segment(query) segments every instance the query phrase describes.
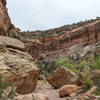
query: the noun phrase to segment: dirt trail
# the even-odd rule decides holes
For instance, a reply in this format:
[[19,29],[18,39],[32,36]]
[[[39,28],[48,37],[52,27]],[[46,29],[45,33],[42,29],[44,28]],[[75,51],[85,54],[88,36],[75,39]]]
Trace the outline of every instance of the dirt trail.
[[66,98],[60,98],[59,95],[58,89],[55,89],[50,85],[46,83],[47,84],[42,84],[37,86],[36,90],[33,92],[37,93],[41,93],[44,94],[48,96],[50,100],[66,100]]

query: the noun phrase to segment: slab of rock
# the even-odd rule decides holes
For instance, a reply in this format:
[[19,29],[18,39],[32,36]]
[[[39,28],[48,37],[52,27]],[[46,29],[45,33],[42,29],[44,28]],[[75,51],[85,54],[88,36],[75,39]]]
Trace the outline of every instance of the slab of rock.
[[25,43],[23,43],[19,40],[12,38],[4,36],[0,36],[0,45],[13,48],[15,49],[24,50],[25,49],[24,44]]
[[46,95],[44,95],[40,93],[31,93],[33,94],[21,95],[19,96],[14,98],[14,100],[49,100],[48,96]]
[[37,80],[39,76],[40,71],[39,70],[37,67],[37,64],[35,63],[33,58],[29,55],[28,54],[18,50],[5,48],[7,49],[0,48],[0,75],[3,75],[8,83],[12,83],[13,84],[17,87],[16,92],[22,94],[26,94],[31,92],[35,89],[37,84]]
[[75,73],[68,69],[64,67],[61,67],[57,68],[54,72],[47,76],[46,80],[47,78],[47,80],[53,87],[58,88],[62,87],[64,85],[70,85],[75,83],[77,79],[77,77]]
[[76,85],[65,85],[61,87],[59,91],[59,96],[62,97],[67,96],[71,96],[69,95],[73,93],[76,92],[77,88],[77,86]]
[[96,91],[97,87],[95,86],[93,86],[90,90],[85,93],[81,98],[81,100],[86,100],[86,99],[90,100],[90,98],[91,96],[91,98],[95,98],[95,99],[91,99],[92,100],[99,100],[97,99],[96,98],[98,98],[92,94]]

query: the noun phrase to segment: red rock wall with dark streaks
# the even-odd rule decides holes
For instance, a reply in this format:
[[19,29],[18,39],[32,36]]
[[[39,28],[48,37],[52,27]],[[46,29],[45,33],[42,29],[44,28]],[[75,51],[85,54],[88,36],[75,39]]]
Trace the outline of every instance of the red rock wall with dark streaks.
[[[38,42],[35,46],[35,43],[31,43],[33,44],[29,46],[28,44],[26,47],[27,48],[26,51],[30,54],[37,59],[41,59],[40,58],[42,59],[42,55],[40,54],[51,54],[49,53],[53,54],[52,53],[62,51],[63,53],[63,50],[72,46],[76,44],[85,44],[85,45],[97,43],[99,40],[100,42],[100,21],[95,21],[97,22],[94,22],[85,26],[75,29],[71,31],[65,31],[63,34],[52,37],[48,37],[44,39],[39,40],[41,44],[38,44]],[[36,55],[38,56],[35,56]]]

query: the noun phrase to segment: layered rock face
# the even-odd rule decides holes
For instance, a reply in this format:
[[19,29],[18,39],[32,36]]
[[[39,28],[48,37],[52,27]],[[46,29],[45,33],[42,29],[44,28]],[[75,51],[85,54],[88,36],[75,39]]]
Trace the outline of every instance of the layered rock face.
[[[15,85],[17,87],[16,92],[20,93],[21,94],[31,93],[36,87],[38,77],[40,72],[38,68],[37,69],[37,65],[34,60],[31,56],[24,52],[20,51],[21,48],[21,51],[24,47],[24,44],[20,41],[19,40],[7,37],[3,37],[3,35],[1,40],[1,38],[0,37],[0,41],[3,39],[6,38],[5,40],[7,40],[5,43],[5,44],[0,44],[0,75],[3,75],[5,78],[7,82],[7,83],[11,83]],[[7,45],[8,45],[10,46],[5,46],[7,41]],[[18,43],[17,45],[15,44]]]
[[13,24],[11,24],[10,18],[8,14],[8,11],[6,7],[6,0],[0,0],[0,35],[4,35],[8,36],[9,34],[9,32],[12,33],[10,32],[13,28],[17,33],[17,28],[16,30]]
[[44,44],[44,48],[43,48],[45,52],[48,52],[46,53],[51,52],[57,50],[59,50],[70,47],[73,45],[82,43],[87,44],[95,43],[99,41],[100,41],[100,21],[95,21],[97,22],[94,22],[86,26],[78,28],[79,29],[75,29],[71,31],[67,31],[62,34],[55,37],[52,37],[46,38],[42,40],[39,40]]
[[[96,21],[87,25],[86,25],[82,27],[77,28],[71,31],[67,31],[61,32],[64,34],[60,34],[56,36],[52,36],[51,38],[51,36],[43,39],[39,39],[40,42],[36,43],[38,42],[31,42],[31,46],[29,41],[28,43],[27,41],[26,50],[26,51],[34,57],[39,60],[42,60],[46,58],[52,58],[56,56],[58,56],[59,59],[59,56],[63,55],[63,53],[66,54],[68,53],[68,48],[74,45],[78,44],[82,44],[87,45],[96,43],[100,41],[100,20],[99,20],[97,21]],[[36,55],[38,56],[33,56]],[[35,45],[36,44],[38,45]]]
[[4,47],[9,47],[23,51],[25,50],[25,48],[24,44],[20,41],[16,39],[5,36],[0,36],[0,45],[2,45]]

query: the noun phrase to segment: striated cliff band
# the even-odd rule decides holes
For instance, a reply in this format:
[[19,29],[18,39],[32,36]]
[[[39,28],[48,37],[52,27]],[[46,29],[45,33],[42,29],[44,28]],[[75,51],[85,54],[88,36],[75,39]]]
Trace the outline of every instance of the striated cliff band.
[[[60,30],[59,34],[56,34],[55,36],[51,36],[51,35],[44,38],[42,38],[42,36],[43,32],[35,32],[31,33],[31,36],[29,35],[30,33],[29,33],[22,35],[22,32],[20,38],[23,42],[24,42],[26,47],[26,51],[30,54],[35,58],[39,60],[45,60],[43,59],[47,60],[47,57],[49,61],[49,56],[53,61],[53,57],[54,59],[56,54],[56,58],[63,57],[60,55],[63,55],[64,53],[65,57],[68,51],[68,48],[74,45],[79,44],[89,45],[90,44],[94,44],[100,41],[100,20],[96,20],[92,22],[77,28],[77,27],[71,30],[66,30],[62,28],[62,31],[59,27],[58,31],[60,29]],[[50,32],[54,32],[50,34],[54,34],[53,35],[55,34],[55,31],[53,30],[48,31]],[[37,37],[37,39],[34,39],[35,34]]]

